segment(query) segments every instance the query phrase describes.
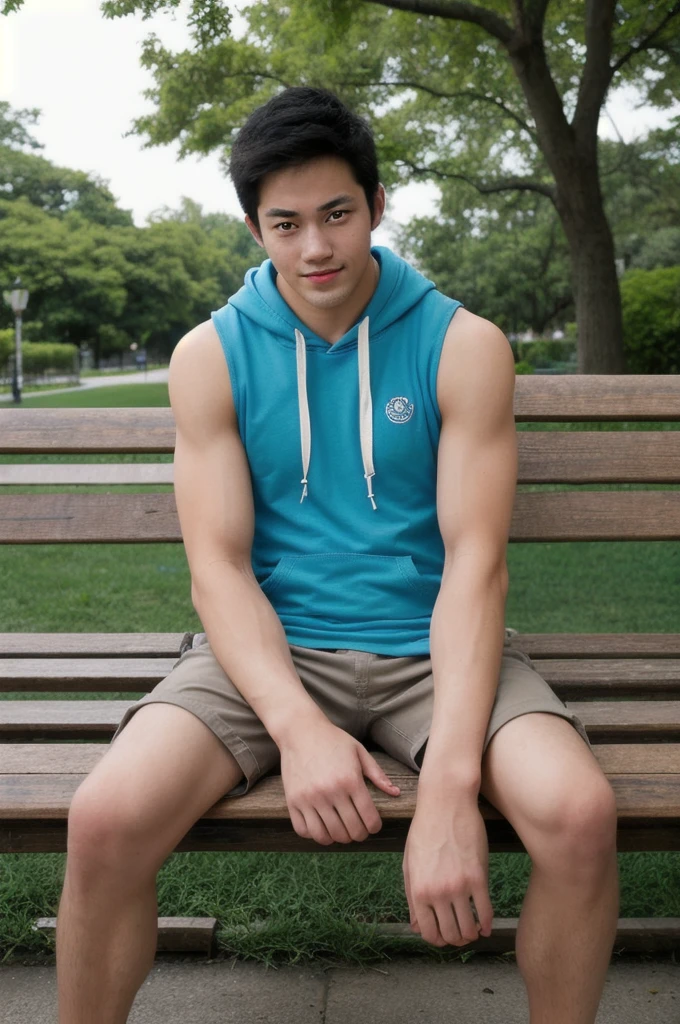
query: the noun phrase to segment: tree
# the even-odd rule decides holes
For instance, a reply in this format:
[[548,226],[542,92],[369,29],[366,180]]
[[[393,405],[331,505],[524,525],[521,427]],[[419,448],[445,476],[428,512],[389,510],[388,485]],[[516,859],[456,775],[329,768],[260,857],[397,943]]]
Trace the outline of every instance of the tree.
[[[242,39],[232,38],[230,10],[219,0],[192,0],[190,18],[194,47],[173,55],[153,35],[143,44],[142,63],[154,72],[156,111],[135,121],[135,130],[154,146],[179,140],[181,154],[219,150],[226,162],[231,138],[250,111],[284,85],[305,83],[331,86],[358,110],[372,114],[386,184],[408,180],[463,181],[484,195],[520,191],[540,195],[554,205],[567,240],[580,340],[579,368],[584,372],[619,372],[624,369],[620,299],[612,235],[604,209],[598,162],[598,122],[610,87],[632,82],[648,102],[664,108],[678,96],[680,0],[655,3],[639,0],[485,0],[484,4],[463,0],[257,0],[244,10],[248,30]],[[176,7],[179,0],[104,0],[102,11],[111,18],[140,10],[145,15]],[[6,0],[6,9],[17,9],[20,0]]]

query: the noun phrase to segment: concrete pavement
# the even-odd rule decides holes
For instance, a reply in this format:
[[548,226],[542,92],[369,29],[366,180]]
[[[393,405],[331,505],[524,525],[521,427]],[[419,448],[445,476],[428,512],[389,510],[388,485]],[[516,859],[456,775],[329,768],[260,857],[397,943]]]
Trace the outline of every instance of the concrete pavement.
[[[128,1024],[348,1024],[528,1024],[528,1008],[524,987],[515,963],[478,955],[465,963],[436,964],[410,959],[380,962],[373,967],[283,967],[276,969],[239,961],[205,961],[159,956],[137,995]],[[611,964],[596,1024],[680,1024],[680,967],[669,956],[655,960],[619,959]],[[0,986],[3,1024],[57,1024],[55,967],[51,966],[0,965]]]
[[[41,393],[53,395],[76,391],[81,392],[88,389],[126,384],[161,383],[168,383],[168,367],[143,372],[114,374],[91,377],[82,377],[80,386],[50,389],[43,392],[33,391],[23,394],[27,398],[38,397]],[[12,402],[12,392],[0,395],[0,402]]]

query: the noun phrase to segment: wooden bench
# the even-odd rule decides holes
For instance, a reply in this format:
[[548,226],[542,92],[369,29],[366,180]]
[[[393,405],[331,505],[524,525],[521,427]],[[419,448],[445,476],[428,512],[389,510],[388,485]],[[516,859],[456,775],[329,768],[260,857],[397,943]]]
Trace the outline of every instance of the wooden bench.
[[[511,644],[529,655],[551,686],[581,717],[618,798],[620,850],[680,850],[680,634],[516,634]],[[588,490],[596,484],[680,484],[680,433],[674,430],[584,432],[520,431],[519,484],[585,484],[571,490],[518,489],[510,541],[677,540],[680,536],[680,490]],[[102,755],[129,701],[115,700],[6,700],[0,700],[0,852],[65,851],[69,805],[76,789]],[[172,464],[13,464],[0,465],[0,485],[103,484],[115,488],[109,493],[0,493],[0,544],[181,542],[173,493],[153,489],[172,482]],[[169,672],[187,638],[184,634],[71,634],[0,633],[0,686],[4,693],[146,692]],[[381,753],[379,759],[403,791],[398,800],[371,789],[384,822],[381,832],[361,843],[323,847],[297,836],[290,823],[280,777],[267,776],[246,797],[218,802],[189,831],[176,850],[402,851],[416,799],[417,775]],[[174,427],[170,409],[1,410],[0,414],[0,454],[173,453]],[[517,378],[516,415],[517,422],[568,421],[680,421],[680,376],[536,376]],[[481,801],[492,851],[522,850],[517,836],[500,814]],[[675,921],[621,925],[637,935],[679,933]],[[146,485],[138,494],[114,490],[119,484]],[[680,590],[667,598],[680,604]]]

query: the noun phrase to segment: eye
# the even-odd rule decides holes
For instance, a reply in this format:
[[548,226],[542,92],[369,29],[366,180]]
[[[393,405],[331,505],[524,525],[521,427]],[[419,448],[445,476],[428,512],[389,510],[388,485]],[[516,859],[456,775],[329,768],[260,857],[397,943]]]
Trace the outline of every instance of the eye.
[[[276,225],[275,224],[276,229],[286,228],[290,228],[294,226],[291,222],[282,222]],[[285,231],[281,233],[290,233],[286,231]]]
[[330,213],[329,219],[334,218],[338,218],[342,217],[351,211],[345,210],[335,210]]

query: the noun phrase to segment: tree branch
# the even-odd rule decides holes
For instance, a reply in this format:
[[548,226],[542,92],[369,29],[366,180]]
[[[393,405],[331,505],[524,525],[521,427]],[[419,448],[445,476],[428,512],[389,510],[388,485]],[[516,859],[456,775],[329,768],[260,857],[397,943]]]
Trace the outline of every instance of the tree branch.
[[462,0],[366,0],[366,2],[378,4],[382,6],[424,15],[438,16],[446,19],[462,21],[476,24],[507,46],[514,38],[514,29],[510,24],[492,11],[473,3]]
[[637,44],[630,47],[611,68],[611,78],[626,63],[634,56],[638,53],[650,48],[650,44],[654,39],[670,22],[674,18],[680,14],[680,2],[676,2],[672,8],[655,28]]
[[534,129],[525,121],[498,98],[471,90],[464,90],[453,92],[446,92],[427,85],[421,82],[400,80],[390,81],[377,81],[365,82],[344,80],[340,84],[355,87],[394,87],[409,88],[420,90],[440,99],[474,99],[492,104],[498,107],[534,140],[536,138]]
[[585,23],[586,57],[584,69],[580,84],[576,107],[572,124],[576,132],[596,135],[600,111],[611,80],[610,57],[616,0],[586,0]]
[[435,177],[441,180],[460,180],[470,185],[482,194],[488,194],[506,191],[529,191],[543,195],[555,202],[555,187],[517,176],[499,180],[491,183],[484,183],[476,181],[463,174],[443,171],[435,167],[422,167],[407,159],[401,157],[398,162],[418,174]]

